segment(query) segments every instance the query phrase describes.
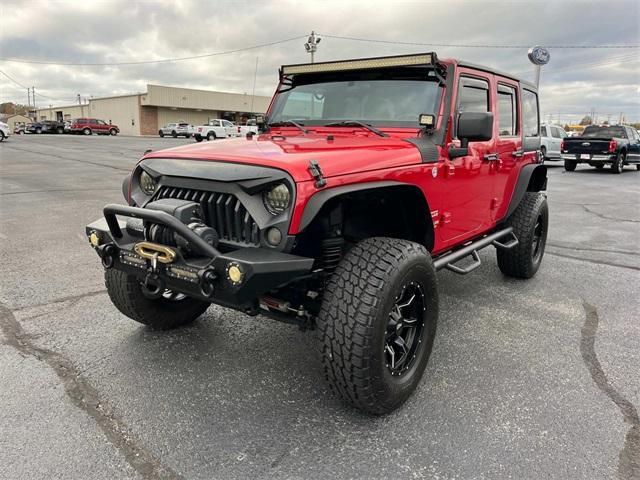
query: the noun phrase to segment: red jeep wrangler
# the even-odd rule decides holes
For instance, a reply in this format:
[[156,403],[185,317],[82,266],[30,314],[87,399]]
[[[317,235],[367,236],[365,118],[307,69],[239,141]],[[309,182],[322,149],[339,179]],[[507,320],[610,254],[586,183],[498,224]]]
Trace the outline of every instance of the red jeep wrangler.
[[86,227],[87,236],[103,262],[108,292],[115,306],[128,317],[157,329],[171,328],[193,322],[212,302],[254,315],[260,314],[316,330],[326,379],[340,398],[374,415],[391,411],[403,403],[419,383],[432,349],[438,314],[437,270],[445,268],[464,275],[480,265],[479,249],[494,245],[500,270],[507,276],[530,279],[541,265],[547,233],[546,167],[539,163],[539,102],[535,86],[493,69],[425,54],[282,66],[279,85],[259,133],[219,143],[196,144],[145,154],[122,186],[128,205],[105,205],[104,218]]

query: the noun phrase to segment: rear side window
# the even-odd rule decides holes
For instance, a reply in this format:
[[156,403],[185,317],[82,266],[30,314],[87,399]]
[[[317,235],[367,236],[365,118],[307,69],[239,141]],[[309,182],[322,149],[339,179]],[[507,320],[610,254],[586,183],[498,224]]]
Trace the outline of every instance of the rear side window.
[[538,98],[537,94],[529,90],[524,89],[522,95],[522,106],[523,128],[524,137],[535,137],[539,136],[539,121]]
[[489,112],[489,85],[487,81],[473,78],[463,77],[460,80],[458,96],[458,112]]
[[515,136],[517,133],[517,113],[516,92],[515,88],[504,85],[498,85],[499,132],[500,136]]

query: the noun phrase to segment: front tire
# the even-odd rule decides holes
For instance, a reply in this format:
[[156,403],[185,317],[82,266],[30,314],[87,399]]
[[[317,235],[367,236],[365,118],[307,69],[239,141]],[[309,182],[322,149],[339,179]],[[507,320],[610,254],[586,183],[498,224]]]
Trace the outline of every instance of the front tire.
[[197,142],[201,142],[203,141],[203,137],[200,135],[194,135],[194,137],[196,141]]
[[114,128],[113,128],[109,130],[110,135],[112,136],[116,136],[117,134],[117,130]]
[[565,160],[564,163],[564,167],[566,171],[575,171],[575,170],[577,166],[577,161],[571,160]]
[[164,137],[164,133],[161,129],[159,132],[159,136],[162,138]]
[[186,325],[194,321],[207,310],[209,303],[184,296],[180,297],[176,296],[172,297],[166,294],[156,299],[150,299],[144,295],[140,280],[119,270],[107,269],[105,273],[105,283],[110,299],[119,311],[133,320],[158,330],[172,329]]
[[173,131],[172,130],[171,134],[173,138],[177,138],[178,137],[177,132]]
[[82,131],[84,135],[91,135],[92,133],[91,129],[87,128],[84,128]]
[[544,254],[548,229],[548,207],[545,194],[537,192],[527,192],[519,205],[509,219],[507,226],[511,226],[518,241],[517,245],[510,249],[497,249],[497,259],[498,265],[503,274],[511,277],[527,279],[533,277],[539,268]]
[[612,162],[611,167],[611,171],[616,174],[618,174],[622,173],[624,167],[624,163],[626,158],[626,154],[624,152],[620,152],[616,157],[616,159]]
[[431,353],[436,331],[438,312],[438,299],[436,273],[428,251],[422,246],[409,241],[389,238],[371,238],[360,242],[344,256],[327,285],[317,323],[322,363],[325,377],[332,391],[348,404],[368,413],[377,415],[391,412],[403,404],[419,384]]
[[5,136],[4,132],[0,131],[0,142],[4,141],[5,140]]

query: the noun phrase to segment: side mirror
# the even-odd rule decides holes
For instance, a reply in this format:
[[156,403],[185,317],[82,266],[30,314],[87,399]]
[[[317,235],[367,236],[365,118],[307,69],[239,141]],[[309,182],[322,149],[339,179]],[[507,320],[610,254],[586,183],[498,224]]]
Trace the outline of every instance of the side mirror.
[[493,114],[490,112],[463,112],[458,116],[457,135],[461,142],[461,147],[451,147],[449,151],[449,157],[454,158],[468,155],[468,143],[473,142],[486,141],[491,140],[493,133]]

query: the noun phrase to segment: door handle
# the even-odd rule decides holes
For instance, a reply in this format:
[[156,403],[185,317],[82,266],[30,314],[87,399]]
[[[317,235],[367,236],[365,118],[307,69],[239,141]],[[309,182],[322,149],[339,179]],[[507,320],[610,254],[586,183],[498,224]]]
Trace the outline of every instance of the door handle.
[[493,153],[489,154],[485,154],[483,157],[485,161],[497,161],[499,160],[499,156],[498,153]]
[[512,156],[515,158],[518,158],[523,156],[524,152],[523,150],[517,150],[512,152]]

